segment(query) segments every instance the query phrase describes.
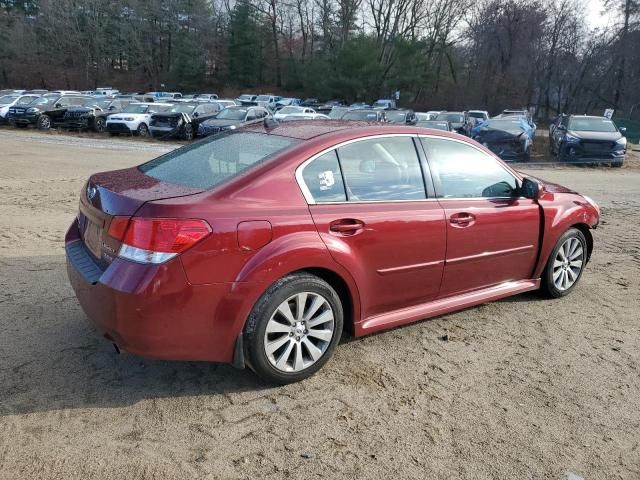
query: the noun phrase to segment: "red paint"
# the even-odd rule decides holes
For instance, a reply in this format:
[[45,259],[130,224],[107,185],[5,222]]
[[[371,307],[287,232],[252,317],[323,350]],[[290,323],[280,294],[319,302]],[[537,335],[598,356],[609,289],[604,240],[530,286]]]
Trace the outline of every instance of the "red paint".
[[[93,175],[88,184],[97,188],[91,199],[82,191],[79,218],[70,226],[65,243],[82,242],[80,232],[90,220],[95,227],[92,249],[103,272],[95,284],[89,284],[69,260],[68,269],[70,281],[86,314],[100,330],[126,351],[154,358],[232,362],[236,338],[241,334],[246,318],[261,294],[276,280],[294,271],[313,268],[326,270],[341,278],[347,287],[353,308],[353,322],[356,335],[363,335],[537,288],[542,270],[559,236],[571,226],[596,227],[599,213],[576,192],[551,184],[543,184],[540,199],[461,199],[308,205],[295,178],[295,169],[308,158],[343,141],[383,134],[430,135],[477,143],[452,133],[401,126],[378,126],[336,122],[291,122],[272,129],[269,133],[302,139],[301,143],[209,192],[160,182],[141,173],[137,168]],[[211,227],[211,233],[176,257],[160,265],[143,265],[116,257],[128,218],[200,219]],[[265,131],[262,125],[252,125],[251,131]]]

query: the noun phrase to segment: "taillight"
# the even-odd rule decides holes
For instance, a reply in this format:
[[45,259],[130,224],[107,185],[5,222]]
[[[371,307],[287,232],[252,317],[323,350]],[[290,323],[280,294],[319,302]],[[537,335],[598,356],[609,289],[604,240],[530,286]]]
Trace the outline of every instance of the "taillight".
[[152,218],[139,218],[133,217],[129,221],[122,239],[123,243],[119,252],[120,257],[142,263],[160,264],[189,249],[209,235],[212,230],[206,221],[198,219]]

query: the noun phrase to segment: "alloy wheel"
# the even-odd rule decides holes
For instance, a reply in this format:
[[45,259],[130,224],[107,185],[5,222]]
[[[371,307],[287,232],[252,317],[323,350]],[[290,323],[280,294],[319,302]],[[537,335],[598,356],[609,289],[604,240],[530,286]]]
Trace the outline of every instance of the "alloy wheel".
[[583,267],[584,261],[584,249],[579,239],[574,237],[569,237],[559,248],[553,263],[553,281],[556,288],[561,291],[566,291],[574,285],[578,278]]
[[300,292],[290,297],[279,305],[271,316],[267,324],[264,337],[264,349],[269,362],[278,370],[284,372],[299,372],[313,365],[323,356],[330,344],[335,332],[334,312],[328,300],[320,294],[312,292]]

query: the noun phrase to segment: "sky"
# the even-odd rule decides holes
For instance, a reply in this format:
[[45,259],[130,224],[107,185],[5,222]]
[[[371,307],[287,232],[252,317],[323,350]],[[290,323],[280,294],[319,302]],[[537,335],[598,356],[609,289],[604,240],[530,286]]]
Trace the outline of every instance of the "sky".
[[592,27],[599,27],[597,28],[606,27],[612,20],[612,15],[606,13],[603,0],[585,0],[584,4],[586,8],[586,19],[588,24]]

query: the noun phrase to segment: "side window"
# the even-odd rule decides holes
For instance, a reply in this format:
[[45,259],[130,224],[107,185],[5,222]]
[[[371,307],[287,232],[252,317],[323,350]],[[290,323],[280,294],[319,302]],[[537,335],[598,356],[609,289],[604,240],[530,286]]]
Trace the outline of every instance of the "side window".
[[315,159],[304,167],[302,174],[304,182],[316,203],[335,202],[346,202],[346,195],[339,164],[335,151],[333,150]]
[[471,146],[464,143],[445,139],[427,138],[420,138],[426,150],[430,166],[436,180],[439,180],[438,196],[442,198],[484,198],[507,197],[513,196],[517,188],[517,182],[513,175],[509,172],[494,158]]
[[426,198],[425,187],[420,162],[411,137],[383,137],[355,142],[339,148],[338,153],[350,201],[377,201],[418,200]]
[[58,99],[55,104],[56,106],[59,105],[62,107],[68,106],[71,104],[68,97],[62,97]]

